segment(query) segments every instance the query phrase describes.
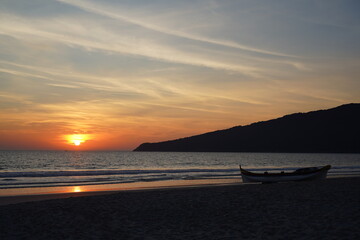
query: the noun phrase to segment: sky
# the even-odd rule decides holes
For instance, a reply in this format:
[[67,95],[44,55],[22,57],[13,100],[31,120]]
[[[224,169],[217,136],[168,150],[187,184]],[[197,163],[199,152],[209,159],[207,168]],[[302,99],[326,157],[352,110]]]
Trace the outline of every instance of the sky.
[[156,142],[175,139],[270,119],[297,112],[304,112],[335,107],[343,104],[360,101],[360,0],[205,0],[42,0],[0,0],[0,149],[67,150],[131,150],[144,142]]

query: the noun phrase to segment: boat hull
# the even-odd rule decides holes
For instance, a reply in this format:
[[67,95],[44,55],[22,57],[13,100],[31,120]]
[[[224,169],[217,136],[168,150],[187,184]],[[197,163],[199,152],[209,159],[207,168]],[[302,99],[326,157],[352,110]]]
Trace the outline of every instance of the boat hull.
[[240,167],[242,179],[244,183],[255,182],[269,183],[273,182],[277,182],[300,181],[305,181],[318,180],[326,178],[328,170],[332,167],[329,165],[321,168],[316,168],[316,170],[311,171],[303,173],[296,172],[290,173],[265,174],[253,173],[245,170]]

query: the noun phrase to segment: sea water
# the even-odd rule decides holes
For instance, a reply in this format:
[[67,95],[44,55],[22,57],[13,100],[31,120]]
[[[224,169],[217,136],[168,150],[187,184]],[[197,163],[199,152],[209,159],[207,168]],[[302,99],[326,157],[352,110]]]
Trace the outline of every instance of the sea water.
[[204,180],[223,179],[240,179],[239,165],[246,169],[253,171],[292,171],[301,167],[333,165],[328,174],[329,177],[360,175],[360,154],[325,154],[303,153],[243,153],[185,152],[133,152],[111,151],[102,152],[92,151],[87,152],[77,151],[0,151],[0,191],[7,189],[43,188],[49,187],[96,185],[129,183],[154,182],[169,180],[189,180],[200,179]]

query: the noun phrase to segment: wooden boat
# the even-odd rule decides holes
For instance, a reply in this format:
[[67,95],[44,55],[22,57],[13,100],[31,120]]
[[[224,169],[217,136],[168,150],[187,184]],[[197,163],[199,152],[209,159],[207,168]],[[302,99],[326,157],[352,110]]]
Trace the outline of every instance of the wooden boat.
[[327,173],[331,166],[332,165],[327,165],[323,167],[315,167],[301,168],[296,170],[292,172],[284,173],[286,172],[276,173],[270,173],[266,172],[262,173],[256,173],[248,171],[243,169],[240,164],[240,169],[242,178],[244,183],[253,182],[259,182],[266,183],[279,182],[298,181],[313,180],[317,180],[326,178]]

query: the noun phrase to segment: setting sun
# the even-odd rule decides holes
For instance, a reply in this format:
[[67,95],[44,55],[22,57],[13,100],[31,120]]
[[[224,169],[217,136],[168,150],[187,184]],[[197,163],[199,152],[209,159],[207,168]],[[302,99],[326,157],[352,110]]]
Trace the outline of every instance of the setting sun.
[[70,135],[66,135],[65,137],[68,143],[72,145],[79,146],[83,143],[85,143],[88,139],[89,141],[89,137],[88,134],[74,134]]

